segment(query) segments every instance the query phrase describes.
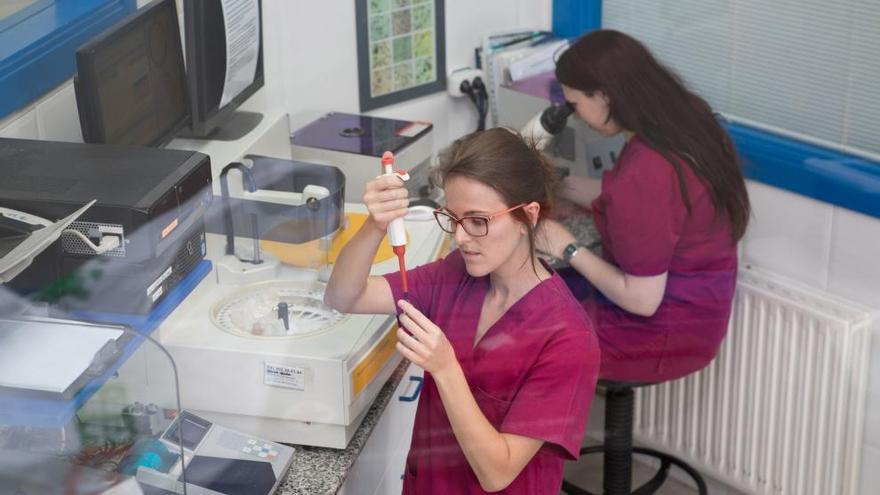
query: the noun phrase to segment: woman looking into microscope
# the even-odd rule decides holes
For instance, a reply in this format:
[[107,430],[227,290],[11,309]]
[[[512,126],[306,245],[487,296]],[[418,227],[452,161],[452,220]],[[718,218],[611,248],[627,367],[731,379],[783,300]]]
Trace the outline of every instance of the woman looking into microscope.
[[565,278],[593,321],[602,351],[600,378],[620,381],[655,382],[681,377],[704,367],[713,359],[726,332],[736,278],[737,264],[736,244],[745,232],[750,213],[748,196],[733,144],[706,102],[686,88],[672,72],[657,61],[643,44],[624,33],[602,29],[583,36],[559,57],[555,73],[569,104],[584,122],[603,136],[624,135],[626,142],[612,170],[605,172],[601,181],[582,177],[567,177],[558,195],[590,209],[602,242],[602,257],[578,245],[573,234],[556,221],[546,221],[538,248],[555,257],[567,260],[575,272]]

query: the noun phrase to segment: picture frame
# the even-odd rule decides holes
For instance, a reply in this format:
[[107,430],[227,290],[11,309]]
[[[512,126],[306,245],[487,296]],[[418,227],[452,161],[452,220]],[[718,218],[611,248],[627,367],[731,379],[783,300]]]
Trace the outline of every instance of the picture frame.
[[444,0],[356,0],[357,45],[360,110],[364,112],[437,92],[446,90],[445,39]]

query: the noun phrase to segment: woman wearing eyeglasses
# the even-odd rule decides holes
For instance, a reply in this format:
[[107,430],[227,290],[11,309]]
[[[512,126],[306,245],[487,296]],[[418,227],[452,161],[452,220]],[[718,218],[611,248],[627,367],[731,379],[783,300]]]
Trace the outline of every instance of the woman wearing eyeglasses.
[[494,129],[469,135],[455,142],[442,157],[437,176],[445,191],[446,205],[434,213],[441,228],[454,236],[458,248],[443,259],[409,271],[409,299],[402,300],[401,280],[397,272],[383,277],[369,276],[370,265],[390,221],[407,214],[407,193],[398,177],[381,176],[367,184],[364,199],[370,213],[369,220],[343,250],[336,263],[324,297],[327,303],[345,312],[399,314],[398,351],[426,371],[405,472],[404,494],[459,494],[497,492],[524,494],[559,494],[564,460],[577,458],[598,373],[599,350],[588,319],[560,277],[535,258],[535,230],[549,209],[556,174],[534,149],[507,129]]
[[598,30],[583,37],[561,55],[555,71],[566,98],[586,124],[605,137],[621,134],[627,139],[612,170],[605,172],[601,181],[570,176],[562,186],[560,196],[590,208],[602,241],[602,258],[578,246],[573,235],[557,222],[546,222],[539,249],[567,261],[578,272],[568,281],[579,296],[594,324],[602,349],[601,378],[624,381],[662,381],[681,377],[704,367],[713,359],[726,332],[735,285],[737,262],[736,242],[743,236],[750,214],[749,200],[733,144],[705,101],[687,89],[676,76],[660,64],[640,42],[618,31]]

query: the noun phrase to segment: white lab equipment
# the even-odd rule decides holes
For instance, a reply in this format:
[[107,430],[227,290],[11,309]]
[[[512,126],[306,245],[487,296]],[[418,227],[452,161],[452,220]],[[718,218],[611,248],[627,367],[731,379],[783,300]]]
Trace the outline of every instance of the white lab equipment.
[[[499,124],[522,130],[523,134],[538,138],[545,152],[554,156],[557,165],[567,167],[572,175],[581,176],[601,177],[602,171],[611,169],[625,141],[622,135],[608,137],[600,135],[579,118],[564,118],[566,103],[559,84],[552,71],[519,81],[501,85],[497,93]],[[545,130],[545,125],[549,129],[554,126],[548,124],[561,120],[565,123],[552,140],[548,139],[552,133]],[[545,110],[549,110],[546,124],[541,123]]]
[[552,139],[563,131],[566,125],[568,117],[575,111],[571,104],[566,102],[562,104],[555,104],[548,107],[530,119],[522,129],[521,134],[528,139],[532,140],[539,150],[543,150]]
[[[183,407],[207,419],[274,441],[339,448],[345,448],[381,388],[402,359],[396,351],[395,317],[387,315],[350,315],[340,313],[324,305],[320,266],[299,266],[294,261],[282,263],[277,277],[260,283],[218,284],[216,279],[204,279],[159,328],[161,342],[166,346],[178,365]],[[350,224],[358,215],[361,222],[367,217],[364,205],[341,202],[343,188],[321,183],[332,194],[297,206],[283,202],[284,187],[262,187],[260,173],[255,173],[255,191],[267,190],[254,210],[244,208],[234,215],[237,233],[248,211],[259,211],[261,221],[270,222],[260,228],[260,246],[272,246],[281,261],[300,258],[306,244],[338,230],[346,220],[340,220],[343,209]],[[446,238],[435,222],[404,221],[408,240],[405,256],[406,265],[415,267],[436,259]],[[213,261],[224,258],[226,240],[208,218],[207,257]],[[372,265],[373,275],[397,271],[398,264],[388,248],[388,256]],[[272,225],[273,219],[286,217],[294,226],[286,230]],[[339,239],[349,238],[356,226],[352,224],[336,233]],[[379,158],[369,160],[373,178],[380,173]],[[294,181],[289,184],[321,185],[313,180]],[[230,190],[234,205],[245,203]],[[261,170],[260,160],[255,159],[254,172]],[[309,209],[317,201],[317,210]],[[239,244],[251,244],[251,238]],[[281,165],[287,160],[274,160]],[[310,187],[314,194],[322,192]]]
[[[160,437],[162,443],[166,444],[171,451],[183,450],[183,463],[173,463],[168,471],[142,466],[138,466],[136,477],[139,483],[177,494],[192,493],[208,495],[229,495],[238,494],[269,495],[275,491],[294,458],[293,448],[240,432],[211,422],[188,411],[181,411]],[[183,478],[186,482],[186,491],[184,487]],[[186,475],[181,479],[181,471]]]

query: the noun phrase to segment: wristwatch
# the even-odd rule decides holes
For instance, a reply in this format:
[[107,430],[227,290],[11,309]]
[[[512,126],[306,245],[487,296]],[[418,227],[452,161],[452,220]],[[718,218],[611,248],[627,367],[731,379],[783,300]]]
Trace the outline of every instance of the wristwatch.
[[578,252],[581,246],[576,243],[569,243],[564,249],[562,255],[563,259],[566,263],[570,263],[570,261]]

